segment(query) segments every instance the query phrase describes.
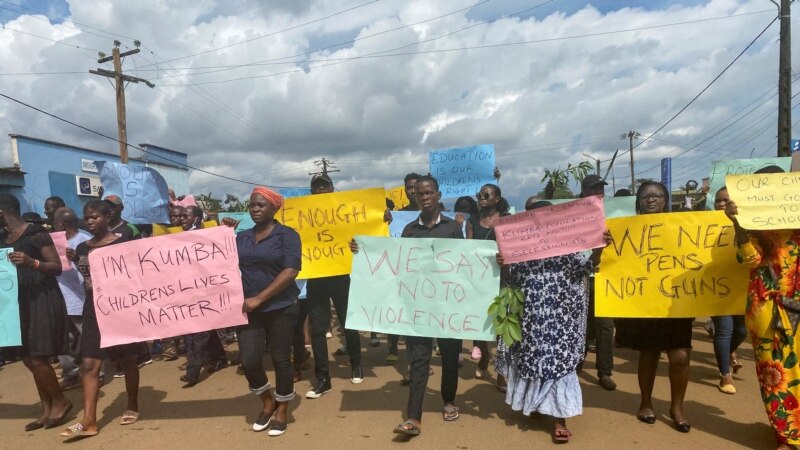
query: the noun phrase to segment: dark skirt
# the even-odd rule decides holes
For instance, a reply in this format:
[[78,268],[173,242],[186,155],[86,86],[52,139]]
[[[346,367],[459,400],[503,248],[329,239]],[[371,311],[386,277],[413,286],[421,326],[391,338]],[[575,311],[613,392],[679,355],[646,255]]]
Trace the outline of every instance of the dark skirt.
[[23,357],[49,357],[69,353],[68,321],[65,303],[55,277],[47,277],[37,272],[26,271],[26,277],[20,277],[19,294],[20,319]]
[[639,351],[661,351],[692,347],[692,329],[693,319],[635,319],[615,319],[617,344]]
[[81,336],[80,355],[81,358],[89,358],[101,360],[107,359],[118,360],[130,356],[134,356],[138,354],[140,347],[140,343],[133,343],[101,348],[101,336],[94,308],[93,301],[89,295],[84,304],[83,317],[83,327]]

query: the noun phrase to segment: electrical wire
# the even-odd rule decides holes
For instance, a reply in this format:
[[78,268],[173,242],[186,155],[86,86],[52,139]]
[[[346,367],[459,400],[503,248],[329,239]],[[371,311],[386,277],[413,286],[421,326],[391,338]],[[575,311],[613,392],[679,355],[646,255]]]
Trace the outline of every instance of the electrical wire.
[[[78,128],[101,137],[123,144],[130,148],[140,150],[141,152],[157,156],[161,159],[182,167],[228,180],[250,185],[259,185],[263,184],[231,177],[203,169],[177,161],[167,158],[162,155],[155,153],[138,146],[122,142],[115,138],[76,123],[36,107],[0,92],[0,97],[2,97],[55,119],[61,121]],[[278,186],[268,186],[274,188],[291,189],[294,187]]]

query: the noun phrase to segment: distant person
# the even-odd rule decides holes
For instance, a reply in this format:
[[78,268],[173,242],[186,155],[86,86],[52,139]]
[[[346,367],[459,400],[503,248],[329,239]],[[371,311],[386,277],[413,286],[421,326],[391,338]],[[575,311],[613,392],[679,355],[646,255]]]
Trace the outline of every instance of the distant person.
[[[319,278],[309,279],[307,283],[307,305],[311,331],[312,349],[314,356],[316,382],[311,390],[306,393],[306,398],[316,399],[321,397],[332,390],[328,358],[327,340],[325,336],[331,321],[331,302],[332,302],[345,336],[345,345],[336,351],[336,355],[349,354],[351,373],[351,382],[355,384],[362,383],[364,378],[363,369],[361,363],[361,348],[359,332],[346,328],[350,275],[340,275]],[[334,192],[334,186],[330,177],[323,173],[318,173],[312,177],[310,185],[311,189],[311,195],[317,195]]]
[[47,219],[46,222],[48,225],[52,226],[54,218],[55,211],[59,209],[66,206],[64,201],[61,197],[57,196],[51,196],[46,199],[44,203],[44,211]]
[[417,173],[412,172],[407,174],[404,178],[404,186],[405,194],[408,200],[409,200],[409,204],[401,209],[401,211],[419,211],[419,206],[414,196],[414,185],[421,175]]
[[633,195],[629,189],[620,189],[615,192],[614,197],[632,196]]
[[189,231],[202,228],[203,216],[204,216],[203,212],[201,208],[197,206],[189,206],[185,208],[185,213],[183,217],[182,226],[185,231]]
[[[589,289],[589,303],[586,339],[587,343],[587,351],[596,351],[596,368],[599,385],[610,392],[618,387],[612,378],[613,362],[614,322],[612,318],[600,317],[595,317],[595,304],[594,273],[592,272],[588,283]],[[605,187],[608,183],[599,175],[589,174],[582,180],[580,197],[598,196],[603,199],[605,195]]]
[[119,237],[123,237],[127,240],[137,239],[141,238],[141,234],[138,228],[134,225],[122,219],[122,212],[124,209],[124,205],[122,199],[116,195],[108,195],[103,199],[110,205],[111,216],[109,224],[110,231]]
[[175,227],[179,227],[177,226],[183,227],[183,221],[187,213],[184,207],[178,205],[174,205],[169,207],[169,214],[170,226]]
[[[713,339],[715,356],[718,366],[720,377],[718,389],[725,394],[736,394],[736,389],[733,383],[732,373],[736,373],[743,367],[736,354],[738,348],[747,336],[747,330],[745,322],[745,315],[714,316],[711,318],[714,325]],[[715,193],[714,209],[725,211],[730,200],[727,187],[723,187]]]
[[92,237],[90,233],[78,228],[79,219],[72,209],[65,207],[61,207],[54,212],[53,219],[53,227],[55,232],[65,232],[67,240],[66,256],[72,266],[72,270],[63,271],[57,278],[58,283],[66,304],[69,323],[69,354],[59,355],[59,360],[62,371],[62,379],[60,386],[62,390],[68,390],[81,385],[81,379],[79,371],[79,363],[75,357],[79,352],[83,322],[83,313],[85,298],[84,279],[74,262],[74,252],[79,244],[88,240]]
[[64,397],[49,359],[58,355],[67,353],[68,336],[66,307],[56,279],[62,272],[61,262],[51,237],[42,226],[28,223],[21,219],[19,199],[9,194],[0,194],[0,227],[7,229],[8,233],[2,243],[2,247],[11,247],[13,251],[8,254],[8,260],[17,267],[18,297],[22,346],[22,359],[25,366],[32,374],[43,409],[38,418],[24,427],[27,432],[42,428],[52,428],[60,424],[72,408],[72,403]]

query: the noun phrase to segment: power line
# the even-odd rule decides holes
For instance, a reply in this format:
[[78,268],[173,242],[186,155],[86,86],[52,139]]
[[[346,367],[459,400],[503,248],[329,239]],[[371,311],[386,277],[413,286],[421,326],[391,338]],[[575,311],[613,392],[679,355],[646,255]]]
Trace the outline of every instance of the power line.
[[[356,60],[429,54],[456,52],[470,50],[490,49],[514,46],[545,43],[594,37],[678,26],[720,20],[765,13],[773,11],[758,11],[690,21],[686,21],[609,31],[540,39],[522,41],[459,47],[443,49],[419,50],[420,51],[389,53],[401,49],[418,45],[440,39],[476,26],[510,17],[521,13],[519,12],[507,15],[488,21],[475,24],[437,37],[416,42],[399,47],[358,56],[342,58],[329,58],[321,61],[338,61],[328,64],[322,64],[305,68],[301,68],[268,74],[192,83],[193,85],[220,84],[236,81],[265,78],[286,74],[301,72],[307,72],[320,68],[333,66]],[[166,84],[162,86],[187,86],[184,84]],[[294,61],[295,64],[303,64],[309,61]],[[205,74],[201,72],[188,75],[195,76]],[[529,9],[539,7],[550,2],[546,2]]]
[[[0,93],[0,97],[3,97],[9,100],[58,120],[66,123],[96,135],[119,143],[123,143],[117,139],[86,127],[26,103],[22,101],[2,93]],[[129,147],[139,150],[144,153],[150,154],[164,160],[179,166],[181,166],[203,173],[223,178],[228,180],[250,185],[258,185],[262,184],[235,178],[206,170],[164,157],[163,155],[157,154],[135,145],[124,143]],[[275,188],[284,188],[291,189],[291,187],[279,186],[268,186]]]
[[[631,151],[640,146],[646,142],[653,136],[665,128],[687,109],[721,77],[727,72],[729,68],[733,66],[756,41],[777,21],[778,17],[776,17],[752,40],[721,72],[696,95],[682,108],[676,113],[666,122],[648,136],[640,141],[628,151]],[[629,152],[627,151],[617,156],[621,156]]]
[[165,63],[172,62],[217,51],[268,37],[274,36],[278,34],[296,29],[334,17],[377,2],[380,0],[372,0],[355,6],[354,6],[311,21],[300,24],[274,32],[241,41],[223,46],[195,53],[162,61]]

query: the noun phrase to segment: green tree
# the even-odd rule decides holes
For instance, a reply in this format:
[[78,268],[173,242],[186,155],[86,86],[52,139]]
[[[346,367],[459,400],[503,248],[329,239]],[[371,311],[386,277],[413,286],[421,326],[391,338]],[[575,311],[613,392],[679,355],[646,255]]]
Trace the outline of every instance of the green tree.
[[538,195],[546,199],[563,198],[573,198],[576,196],[569,187],[570,179],[573,179],[579,183],[594,169],[590,162],[584,161],[575,166],[569,163],[565,171],[559,168],[553,169],[546,169],[541,182],[546,182],[545,188]]
[[222,210],[222,201],[213,197],[211,191],[207,194],[202,194],[195,196],[195,199],[201,207],[207,212],[218,212]]

